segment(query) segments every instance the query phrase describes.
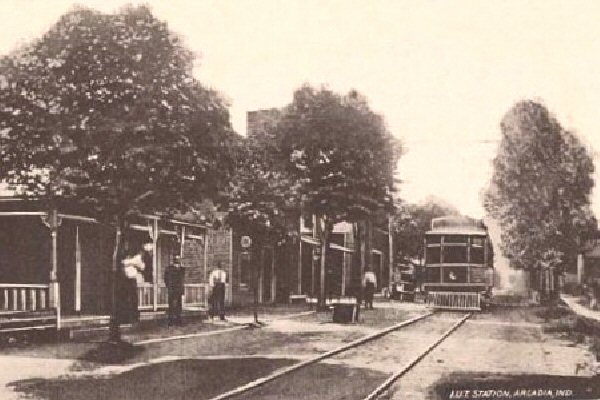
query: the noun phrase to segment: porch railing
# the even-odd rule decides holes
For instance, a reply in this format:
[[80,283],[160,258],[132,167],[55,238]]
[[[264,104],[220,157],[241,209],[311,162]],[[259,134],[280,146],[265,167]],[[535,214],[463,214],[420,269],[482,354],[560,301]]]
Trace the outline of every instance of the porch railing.
[[52,308],[50,302],[50,284],[0,284],[0,312],[25,312],[50,310]]
[[[206,284],[184,284],[184,306],[203,307],[207,305]],[[144,284],[138,286],[138,309],[143,310],[150,310],[154,309],[154,288],[152,284]],[[158,286],[158,291],[156,308],[167,308],[168,304],[167,289],[163,283]]]

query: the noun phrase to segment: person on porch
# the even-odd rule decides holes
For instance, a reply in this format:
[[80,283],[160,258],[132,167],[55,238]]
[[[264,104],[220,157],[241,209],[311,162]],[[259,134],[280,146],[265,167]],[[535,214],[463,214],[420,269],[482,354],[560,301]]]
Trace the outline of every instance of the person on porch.
[[225,320],[224,309],[225,293],[225,289],[227,281],[227,273],[221,268],[221,264],[219,261],[216,268],[211,273],[209,277],[209,284],[211,288],[210,303],[210,310],[209,314],[211,319],[218,313],[221,320]]
[[181,325],[182,321],[182,297],[184,293],[184,283],[185,271],[181,264],[180,256],[176,255],[174,258],[172,263],[167,266],[164,275],[164,281],[167,288],[168,302],[168,325],[171,326],[174,324]]

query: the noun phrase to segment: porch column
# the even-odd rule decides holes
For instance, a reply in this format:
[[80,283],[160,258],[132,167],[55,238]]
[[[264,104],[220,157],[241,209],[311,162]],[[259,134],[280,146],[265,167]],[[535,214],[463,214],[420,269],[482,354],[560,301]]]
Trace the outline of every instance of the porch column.
[[388,272],[388,288],[390,288],[392,283],[393,268],[394,262],[393,239],[393,218],[390,214],[388,217],[388,245],[389,249]]
[[229,228],[229,268],[227,276],[228,276],[228,281],[226,285],[226,301],[228,305],[233,304],[233,250],[233,229]]
[[297,287],[298,295],[302,295],[302,237],[300,233],[299,238],[299,242],[298,265],[298,269],[297,273],[298,277]]
[[52,241],[51,252],[51,268],[49,276],[49,305],[56,310],[57,318],[57,326],[60,330],[60,288],[57,280],[58,258],[57,237],[58,233],[58,229],[62,222],[62,218],[58,216],[57,210],[53,209],[41,217],[44,224],[50,229]]
[[577,256],[577,283],[581,285],[584,281],[585,269],[584,257],[583,253],[579,253]]
[[184,253],[185,245],[185,239],[186,229],[185,225],[182,225],[181,228],[180,247],[180,256],[182,260],[181,261],[183,262]]
[[159,233],[158,220],[154,219],[152,223],[151,240],[152,238],[152,255],[153,283],[152,281],[153,289],[153,311],[158,311],[158,237]]
[[79,233],[79,225],[76,226],[75,261],[75,312],[81,312],[81,245]]
[[275,264],[276,246],[273,246],[272,249],[271,270],[271,301],[274,302],[276,301],[276,286],[277,280],[276,273]]
[[208,228],[205,228],[204,243],[204,258],[203,262],[204,266],[204,282],[207,288],[207,294],[209,289],[208,274],[208,247],[209,235]]
[[[342,253],[342,264],[341,285],[341,296],[345,296],[346,276],[347,258],[347,254],[345,250],[343,250]],[[344,248],[348,248],[347,239],[347,233],[344,233],[344,242],[343,244]]]

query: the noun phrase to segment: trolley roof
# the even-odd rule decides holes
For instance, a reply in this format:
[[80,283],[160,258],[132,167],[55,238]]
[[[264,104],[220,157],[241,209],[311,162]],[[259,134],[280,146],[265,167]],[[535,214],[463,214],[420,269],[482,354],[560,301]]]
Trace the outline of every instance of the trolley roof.
[[482,220],[475,219],[463,216],[446,216],[444,217],[436,218],[431,221],[432,229],[426,232],[426,234],[450,234],[473,235],[487,235],[487,228]]

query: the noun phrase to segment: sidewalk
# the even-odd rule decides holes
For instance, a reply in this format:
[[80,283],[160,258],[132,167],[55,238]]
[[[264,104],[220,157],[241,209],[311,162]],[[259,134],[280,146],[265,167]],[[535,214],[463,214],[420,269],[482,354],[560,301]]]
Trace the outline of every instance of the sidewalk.
[[600,311],[592,310],[579,303],[580,297],[565,294],[561,294],[560,297],[574,313],[580,316],[593,320],[600,322]]

